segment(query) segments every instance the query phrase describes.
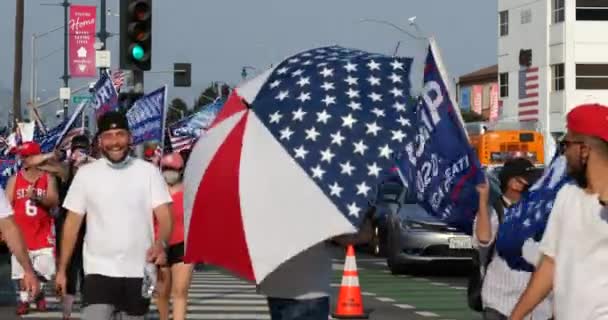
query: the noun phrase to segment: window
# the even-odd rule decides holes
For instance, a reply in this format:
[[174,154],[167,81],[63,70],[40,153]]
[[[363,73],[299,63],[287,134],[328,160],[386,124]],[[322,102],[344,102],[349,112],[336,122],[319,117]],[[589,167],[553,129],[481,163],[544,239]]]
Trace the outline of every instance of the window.
[[553,8],[552,7],[553,17],[553,23],[559,23],[564,21],[565,19],[565,6],[564,4],[565,0],[552,0]]
[[500,36],[507,36],[508,34],[508,11],[501,11],[499,14],[499,24]]
[[564,64],[556,64],[552,65],[552,91],[560,91],[564,90],[565,83],[564,80]]
[[604,0],[576,0],[576,19],[583,21],[608,21],[608,1]]
[[500,73],[499,77],[500,89],[500,97],[508,97],[509,80],[508,73],[504,72],[506,73]]
[[608,89],[608,64],[576,64],[576,89],[597,90]]
[[530,9],[523,9],[520,14],[521,22],[521,24],[526,24],[531,23],[532,19],[532,10]]

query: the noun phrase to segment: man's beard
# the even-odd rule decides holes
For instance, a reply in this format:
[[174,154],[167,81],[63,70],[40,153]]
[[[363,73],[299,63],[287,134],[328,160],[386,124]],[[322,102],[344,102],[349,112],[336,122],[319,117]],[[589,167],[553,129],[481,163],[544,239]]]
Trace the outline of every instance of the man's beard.
[[576,167],[570,167],[568,170],[568,175],[572,178],[574,179],[578,186],[584,189],[587,188],[588,184],[588,179],[586,174],[587,168],[587,164],[579,160],[579,165]]
[[129,154],[128,150],[124,150],[123,156],[118,160],[113,160],[115,159],[110,158],[109,153],[102,149],[101,152],[105,159],[111,163],[111,164],[118,165],[123,164],[127,159],[129,155]]

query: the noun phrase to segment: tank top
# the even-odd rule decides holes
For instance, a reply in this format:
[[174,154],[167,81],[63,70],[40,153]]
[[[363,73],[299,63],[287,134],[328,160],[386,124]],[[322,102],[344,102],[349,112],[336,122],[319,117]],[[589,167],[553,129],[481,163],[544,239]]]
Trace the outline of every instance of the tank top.
[[36,194],[45,197],[49,181],[49,176],[45,173],[34,183],[29,182],[23,175],[23,171],[19,171],[16,177],[13,198],[14,218],[22,233],[28,250],[35,250],[54,247],[55,240],[53,219],[48,210],[27,197],[27,190],[31,185],[34,189]]
[[[185,235],[184,234],[184,215],[183,190],[174,193],[171,195],[172,199],[172,212],[173,226],[171,234],[169,240],[168,245],[173,245],[178,244],[184,242]],[[158,240],[158,223],[156,217],[154,217],[154,230],[155,240]]]

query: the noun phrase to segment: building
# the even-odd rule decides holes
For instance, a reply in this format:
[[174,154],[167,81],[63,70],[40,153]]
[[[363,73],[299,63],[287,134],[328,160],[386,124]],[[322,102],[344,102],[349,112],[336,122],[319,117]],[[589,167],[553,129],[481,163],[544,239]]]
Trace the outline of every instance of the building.
[[516,120],[533,124],[548,137],[548,132],[556,137],[565,131],[565,115],[573,107],[580,104],[592,102],[608,103],[608,0],[498,0],[498,65],[500,96],[503,112],[501,120]]
[[470,111],[481,115],[484,121],[493,121],[498,120],[499,116],[498,81],[498,65],[487,67],[462,76],[458,79],[457,88],[457,100],[462,111]]

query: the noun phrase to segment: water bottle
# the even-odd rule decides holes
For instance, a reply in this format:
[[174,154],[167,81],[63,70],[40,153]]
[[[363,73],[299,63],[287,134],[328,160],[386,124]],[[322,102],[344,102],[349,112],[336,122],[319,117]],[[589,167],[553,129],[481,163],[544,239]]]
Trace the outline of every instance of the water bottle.
[[142,284],[142,289],[141,293],[143,298],[147,299],[151,299],[156,288],[157,276],[157,266],[152,263],[146,263],[144,268],[144,272]]

